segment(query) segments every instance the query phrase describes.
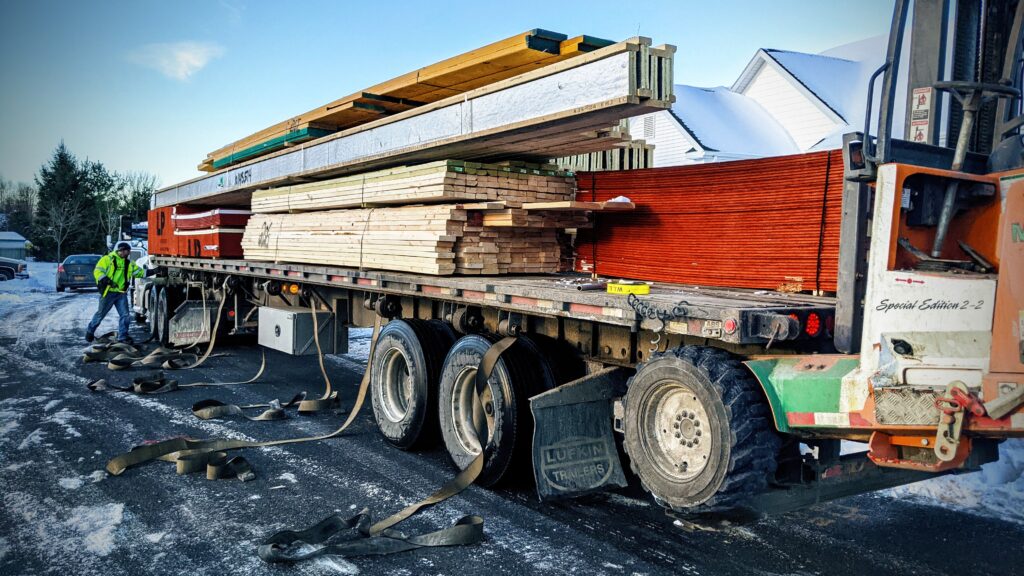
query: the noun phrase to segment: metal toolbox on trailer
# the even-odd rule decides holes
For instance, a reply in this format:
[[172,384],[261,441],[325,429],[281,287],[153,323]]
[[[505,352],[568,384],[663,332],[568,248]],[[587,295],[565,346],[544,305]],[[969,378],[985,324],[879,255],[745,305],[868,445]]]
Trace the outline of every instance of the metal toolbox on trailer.
[[[316,354],[317,350],[314,338],[314,324],[311,310],[297,307],[265,307],[259,307],[258,341],[260,345],[293,355],[307,355]],[[347,328],[338,326],[331,312],[322,311],[317,313],[320,346],[324,354],[337,354],[347,352],[348,347]]]

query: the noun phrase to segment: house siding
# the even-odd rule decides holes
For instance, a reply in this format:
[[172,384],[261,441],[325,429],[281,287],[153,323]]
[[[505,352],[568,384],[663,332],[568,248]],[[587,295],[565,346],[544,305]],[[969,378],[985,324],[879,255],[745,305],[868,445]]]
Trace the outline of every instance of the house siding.
[[756,101],[770,113],[787,131],[800,149],[806,151],[842,124],[834,121],[816,106],[773,67],[766,64],[761,67],[742,93]]
[[[642,139],[655,146],[653,154],[653,167],[676,166],[692,162],[691,156],[701,154],[701,147],[687,136],[675,118],[667,111],[660,111],[650,114],[636,117],[629,119],[629,131],[634,139]],[[697,151],[688,155],[687,151],[694,147]]]

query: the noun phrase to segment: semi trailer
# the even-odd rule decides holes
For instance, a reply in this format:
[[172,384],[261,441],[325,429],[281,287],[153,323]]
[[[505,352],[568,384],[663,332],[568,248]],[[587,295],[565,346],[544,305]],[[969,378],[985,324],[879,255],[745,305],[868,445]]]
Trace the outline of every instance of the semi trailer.
[[[368,365],[373,414],[381,434],[398,449],[411,450],[442,441],[456,467],[465,468],[483,451],[486,456],[477,483],[488,487],[529,469],[541,498],[565,498],[626,485],[634,475],[658,503],[677,515],[733,511],[776,512],[946,474],[970,472],[996,459],[1004,439],[1024,436],[1024,170],[1020,107],[1021,26],[1024,2],[981,3],[977,17],[992,24],[984,27],[966,16],[947,28],[941,2],[914,2],[910,62],[919,62],[922,48],[973,35],[988,50],[973,79],[942,80],[943,67],[910,66],[908,83],[946,95],[955,147],[893,138],[893,109],[905,104],[897,87],[910,2],[897,1],[886,60],[871,79],[865,130],[844,136],[841,243],[836,293],[815,294],[655,283],[646,294],[612,293],[603,280],[584,273],[488,277],[436,275],[347,267],[195,256],[150,256],[165,271],[140,291],[152,335],[163,343],[182,345],[210,339],[215,325],[225,332],[257,334],[259,344],[293,354],[334,353],[346,351],[348,329],[384,322]],[[498,360],[479,398],[474,385],[476,370],[493,343],[510,336],[517,340]],[[259,184],[234,180],[227,193],[233,200]],[[969,62],[977,52],[951,51],[956,62]],[[487,442],[476,439],[481,417],[486,420]],[[231,170],[259,170],[259,158]],[[863,451],[847,453],[843,442],[861,443]],[[870,111],[878,84],[877,123]]]

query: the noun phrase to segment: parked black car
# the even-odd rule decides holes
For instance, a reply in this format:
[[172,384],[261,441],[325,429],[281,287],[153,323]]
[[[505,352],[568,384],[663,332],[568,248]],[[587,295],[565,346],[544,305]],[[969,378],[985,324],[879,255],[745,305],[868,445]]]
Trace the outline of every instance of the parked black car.
[[95,288],[96,284],[93,275],[94,268],[102,255],[85,254],[83,255],[70,255],[57,267],[56,284],[56,292],[62,292],[67,288]]
[[21,260],[3,257],[0,257],[0,281],[12,280],[16,278],[21,279],[27,279],[29,276],[27,263]]

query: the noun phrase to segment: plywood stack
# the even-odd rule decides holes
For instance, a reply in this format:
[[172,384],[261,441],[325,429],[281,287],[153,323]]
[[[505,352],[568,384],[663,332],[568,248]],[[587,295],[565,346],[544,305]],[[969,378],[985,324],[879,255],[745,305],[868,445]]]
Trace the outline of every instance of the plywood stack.
[[614,277],[735,288],[834,292],[837,285],[840,223],[842,216],[843,168],[841,151],[833,151],[769,158],[630,171],[585,173],[578,176],[580,200],[599,201],[625,195],[637,204],[635,213],[597,217],[593,227],[580,233],[578,270]]
[[333,209],[377,205],[492,200],[506,200],[515,202],[562,201],[575,199],[575,181],[571,172],[559,171],[552,166],[501,165],[448,160],[413,166],[408,166],[305,184],[255,191],[252,200],[252,211],[263,213],[274,213]]
[[209,172],[303,142],[319,138],[340,130],[356,126],[453,96],[608,46],[610,41],[584,35],[569,39],[565,34],[539,29],[535,29],[430,65],[339,99],[259,131],[212,152],[199,165],[199,170]]

